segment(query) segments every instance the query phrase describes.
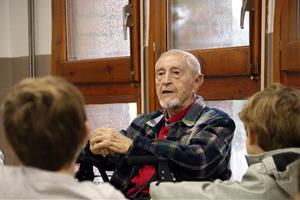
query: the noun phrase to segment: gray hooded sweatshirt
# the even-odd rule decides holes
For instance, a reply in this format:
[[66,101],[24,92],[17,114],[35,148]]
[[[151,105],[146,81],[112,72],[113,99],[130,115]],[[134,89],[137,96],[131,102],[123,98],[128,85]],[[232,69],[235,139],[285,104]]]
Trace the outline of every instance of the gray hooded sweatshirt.
[[291,200],[297,195],[298,191],[298,166],[300,163],[300,148],[289,148],[287,149],[282,149],[266,152],[262,154],[247,156],[249,167],[243,177],[241,182],[228,180],[226,181],[217,180],[213,182],[180,182],[178,183],[164,182],[157,184],[157,182],[151,184],[150,190],[150,194],[153,200],[164,199],[197,199],[218,200],[237,199],[241,200],[246,199],[254,199],[258,200],[262,199],[279,200]]

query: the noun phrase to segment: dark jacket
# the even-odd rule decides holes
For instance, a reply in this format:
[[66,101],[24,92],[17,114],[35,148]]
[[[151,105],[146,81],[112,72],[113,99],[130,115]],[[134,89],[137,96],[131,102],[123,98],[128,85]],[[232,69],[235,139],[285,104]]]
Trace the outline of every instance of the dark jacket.
[[129,166],[126,160],[129,156],[136,155],[159,155],[168,158],[170,168],[177,180],[213,180],[219,178],[223,180],[230,178],[231,174],[229,166],[231,151],[231,143],[235,127],[234,121],[223,111],[205,106],[200,96],[195,102],[182,120],[169,125],[170,127],[166,140],[158,140],[158,134],[164,122],[163,117],[163,112],[157,111],[147,114],[139,115],[126,130],[120,132],[133,140],[133,144],[126,155],[122,154],[114,154],[105,158],[92,154],[87,146],[85,150],[85,154],[101,164],[104,168],[113,170],[114,172],[110,181],[118,189],[125,193],[130,188],[130,180],[138,173],[139,165]]

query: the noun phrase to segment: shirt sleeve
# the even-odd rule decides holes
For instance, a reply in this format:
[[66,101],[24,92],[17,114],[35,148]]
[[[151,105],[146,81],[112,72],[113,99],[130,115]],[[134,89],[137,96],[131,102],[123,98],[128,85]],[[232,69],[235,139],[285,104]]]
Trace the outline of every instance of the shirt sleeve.
[[223,181],[219,180],[219,179],[212,182],[205,181],[193,182],[194,181],[186,182],[177,182],[179,183],[163,182],[159,183],[159,185],[155,182],[151,183],[150,188],[150,195],[153,200],[160,199],[197,199],[210,200],[221,199],[219,200],[236,199],[238,200],[243,199],[273,199],[269,196],[272,192],[272,196],[277,196],[277,199],[281,199],[283,198],[280,194],[281,190],[273,190],[277,187],[275,182],[270,176],[258,174],[258,173],[250,169],[248,169],[241,182],[231,180]]

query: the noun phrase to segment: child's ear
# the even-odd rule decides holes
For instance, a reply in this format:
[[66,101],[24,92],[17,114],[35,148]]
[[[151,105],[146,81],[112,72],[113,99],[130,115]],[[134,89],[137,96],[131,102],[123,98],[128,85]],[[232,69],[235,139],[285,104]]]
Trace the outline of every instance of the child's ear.
[[90,125],[89,121],[86,121],[85,124],[85,133],[82,141],[82,145],[86,145],[88,138],[88,137],[90,133]]
[[256,133],[252,133],[254,132],[248,128],[247,129],[247,133],[248,141],[249,145],[253,145],[257,143],[257,138],[255,134]]

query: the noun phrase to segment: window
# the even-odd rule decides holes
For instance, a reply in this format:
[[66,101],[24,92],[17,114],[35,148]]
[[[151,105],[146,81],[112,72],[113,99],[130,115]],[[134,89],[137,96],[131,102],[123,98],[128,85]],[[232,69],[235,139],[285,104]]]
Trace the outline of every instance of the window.
[[[148,53],[149,57],[148,68],[149,78],[154,72],[154,63],[158,59],[160,54],[168,49],[177,48],[191,52],[202,61],[201,65],[205,80],[203,85],[198,92],[204,99],[209,100],[244,99],[260,89],[259,73],[260,53],[260,24],[261,2],[257,0],[251,0],[251,11],[249,15],[245,17],[244,25],[245,29],[240,29],[240,14],[243,0],[169,0],[167,1],[150,1],[150,23],[149,48]],[[152,100],[155,93],[155,89],[149,87],[149,105],[151,105],[150,111],[159,106],[157,100]]]
[[176,48],[185,50],[202,49],[207,49],[238,46],[249,46],[249,15],[246,15],[244,29],[240,29],[240,9],[242,5],[242,1],[236,0],[214,1],[205,0],[197,1],[185,1],[173,0],[173,2],[170,6],[170,14],[168,28],[168,36],[169,46],[172,48]]
[[122,130],[129,126],[132,121],[137,115],[137,107],[136,103],[117,103],[112,104],[100,104],[102,105],[92,104],[86,105],[85,108],[90,124],[90,129],[92,132],[95,128],[102,127],[108,127],[113,128],[117,130]]
[[128,35],[128,29],[125,34],[123,28],[122,8],[128,4],[128,0],[111,1],[90,1],[74,0],[72,1],[68,0],[67,13],[67,18],[68,22],[66,27],[67,33],[67,59],[70,60],[93,59],[103,58],[124,57],[130,56],[130,43],[128,37],[125,40],[124,34]]
[[[87,103],[123,103],[136,102],[140,108],[139,48],[139,1],[135,0],[103,0],[99,1],[81,0],[52,0],[52,7],[52,74],[61,76],[73,83],[77,85],[84,95],[85,99]],[[127,26],[123,26],[124,22]]]

